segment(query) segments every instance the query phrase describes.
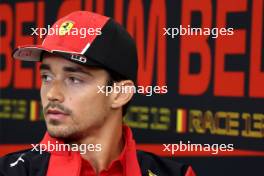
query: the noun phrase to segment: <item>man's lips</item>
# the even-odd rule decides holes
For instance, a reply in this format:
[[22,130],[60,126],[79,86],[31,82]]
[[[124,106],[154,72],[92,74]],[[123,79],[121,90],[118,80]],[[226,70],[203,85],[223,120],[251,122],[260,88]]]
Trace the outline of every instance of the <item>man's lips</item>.
[[55,109],[49,109],[46,114],[47,116],[47,118],[57,120],[61,120],[67,117],[69,114],[66,114],[65,112]]
[[62,114],[66,115],[67,114],[63,112],[55,109],[49,109],[47,112],[47,114]]

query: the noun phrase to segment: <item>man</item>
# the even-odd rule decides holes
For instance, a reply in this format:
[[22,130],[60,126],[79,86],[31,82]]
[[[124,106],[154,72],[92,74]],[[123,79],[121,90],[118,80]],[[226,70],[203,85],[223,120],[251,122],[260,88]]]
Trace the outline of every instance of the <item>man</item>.
[[[57,175],[70,176],[98,175],[103,176],[178,176],[194,176],[191,167],[166,159],[161,158],[153,154],[136,150],[131,130],[121,122],[127,107],[134,93],[127,91],[113,91],[106,95],[106,86],[113,86],[126,87],[135,85],[137,77],[137,55],[135,43],[125,29],[108,17],[85,11],[78,11],[72,13],[56,22],[53,27],[58,29],[56,34],[48,34],[42,44],[38,46],[25,46],[17,48],[13,54],[13,58],[29,61],[41,61],[40,70],[42,80],[41,91],[41,98],[45,120],[47,128],[47,132],[40,144],[31,149],[10,154],[0,160],[0,175],[21,176],[25,175],[40,176],[44,175],[53,176]],[[77,33],[86,28],[88,35],[82,38],[84,33]],[[46,146],[58,146],[51,150]],[[57,148],[62,145],[71,147]],[[78,150],[73,150],[74,146],[78,146]],[[84,145],[86,150],[81,150]]]

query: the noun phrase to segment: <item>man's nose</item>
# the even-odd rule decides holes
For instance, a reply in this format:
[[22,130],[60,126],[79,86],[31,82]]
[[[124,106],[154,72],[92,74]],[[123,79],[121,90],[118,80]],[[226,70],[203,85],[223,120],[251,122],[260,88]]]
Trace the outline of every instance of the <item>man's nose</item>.
[[64,98],[62,87],[63,86],[59,85],[61,84],[55,81],[51,86],[47,94],[47,97],[49,101],[56,101],[60,102],[60,103],[64,101]]

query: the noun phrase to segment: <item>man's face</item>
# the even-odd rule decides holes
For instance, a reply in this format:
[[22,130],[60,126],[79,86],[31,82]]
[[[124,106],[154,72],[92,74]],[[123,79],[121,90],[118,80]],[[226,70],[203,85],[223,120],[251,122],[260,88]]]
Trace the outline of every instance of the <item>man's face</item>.
[[53,137],[60,138],[77,139],[87,135],[93,131],[99,128],[103,125],[110,108],[109,98],[103,94],[98,92],[98,86],[106,85],[108,75],[106,71],[102,69],[81,66],[58,56],[52,55],[45,55],[42,62],[41,69],[42,84],[41,89],[41,99],[44,110],[44,116],[49,134]]

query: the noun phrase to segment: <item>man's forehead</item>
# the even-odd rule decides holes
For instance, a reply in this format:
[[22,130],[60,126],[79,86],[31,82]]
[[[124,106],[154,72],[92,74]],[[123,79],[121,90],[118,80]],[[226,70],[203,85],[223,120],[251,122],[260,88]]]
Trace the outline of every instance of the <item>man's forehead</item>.
[[82,66],[78,64],[68,60],[65,58],[61,56],[54,54],[50,54],[52,53],[46,54],[47,53],[43,54],[42,61],[43,64],[66,64],[74,66]]
[[42,65],[45,64],[46,64],[52,67],[54,66],[59,67],[77,67],[82,69],[83,70],[88,70],[97,69],[94,67],[84,66],[80,64],[79,64],[67,59],[62,56],[56,54],[50,53],[45,52],[42,57],[41,62],[42,60]]
[[92,66],[84,66],[80,64],[75,63],[71,61],[70,61],[63,57],[55,54],[48,53],[43,55],[42,60],[40,67],[40,69],[47,69],[51,70],[57,68],[55,69],[59,69],[63,71],[72,72],[82,72],[90,74],[94,72],[101,71],[105,70],[103,69],[98,67]]

